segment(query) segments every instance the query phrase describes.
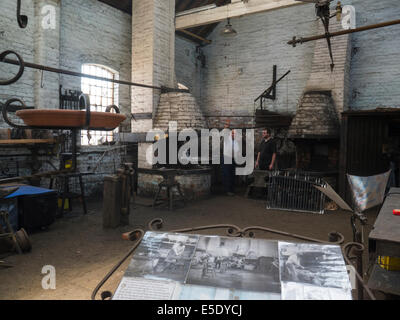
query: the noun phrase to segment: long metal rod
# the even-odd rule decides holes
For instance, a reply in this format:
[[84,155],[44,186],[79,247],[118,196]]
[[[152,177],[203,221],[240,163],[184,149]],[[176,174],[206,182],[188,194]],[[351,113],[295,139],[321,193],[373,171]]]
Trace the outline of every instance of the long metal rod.
[[392,21],[376,24],[366,26],[353,29],[345,30],[340,31],[321,35],[303,38],[298,39],[297,40],[295,36],[292,40],[287,43],[294,46],[298,43],[302,44],[303,43],[317,40],[339,36],[354,33],[385,27],[396,25],[400,24],[400,20],[395,20],[393,21]]
[[[166,89],[173,91],[178,91],[178,89],[165,87],[161,87],[142,84],[125,81],[121,80],[111,79],[100,77],[82,73],[72,71],[68,70],[55,68],[33,63],[24,62],[25,67],[55,73],[63,74],[72,76],[89,78],[97,80],[105,81],[110,82],[126,85],[142,87],[147,88],[157,89],[161,90]],[[5,58],[2,62],[15,65],[19,65],[19,62],[16,60]]]

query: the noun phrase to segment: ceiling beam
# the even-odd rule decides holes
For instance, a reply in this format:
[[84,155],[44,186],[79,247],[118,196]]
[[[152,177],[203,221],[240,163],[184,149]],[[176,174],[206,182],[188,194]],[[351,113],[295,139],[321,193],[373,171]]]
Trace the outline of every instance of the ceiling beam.
[[233,0],[230,4],[210,9],[177,17],[176,18],[176,29],[179,30],[215,23],[225,20],[228,18],[234,18],[257,13],[279,9],[293,6],[307,4],[303,2],[292,0],[249,0],[245,1],[239,0]]
[[200,40],[205,43],[210,44],[212,41],[200,36],[189,31],[184,29],[180,30],[177,31],[182,32],[190,36],[199,40]]

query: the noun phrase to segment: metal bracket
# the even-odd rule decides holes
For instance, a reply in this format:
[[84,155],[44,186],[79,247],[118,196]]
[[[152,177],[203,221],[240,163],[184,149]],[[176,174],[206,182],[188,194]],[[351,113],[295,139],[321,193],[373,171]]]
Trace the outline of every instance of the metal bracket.
[[152,113],[132,113],[131,115],[132,117],[135,121],[140,120],[152,119],[153,115]]
[[288,75],[291,71],[286,72],[282,77],[277,80],[277,67],[275,64],[273,67],[273,80],[271,86],[267,89],[258,97],[254,100],[254,104],[255,103],[259,100],[260,100],[260,106],[262,110],[263,108],[263,103],[265,99],[276,100],[276,88],[278,83]]

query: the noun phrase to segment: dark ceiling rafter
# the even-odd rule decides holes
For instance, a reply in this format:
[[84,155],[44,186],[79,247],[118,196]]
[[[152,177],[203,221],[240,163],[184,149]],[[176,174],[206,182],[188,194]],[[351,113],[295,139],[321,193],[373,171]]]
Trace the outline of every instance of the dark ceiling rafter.
[[[176,11],[177,13],[188,10],[208,5],[215,3],[217,6],[221,6],[227,4],[231,2],[231,0],[176,0]],[[196,35],[200,38],[198,38],[191,36],[187,33],[177,31],[178,35],[195,42],[200,45],[208,43],[200,39],[202,38],[206,39],[208,37],[218,24],[217,22],[213,24],[207,25],[194,28],[186,29],[191,33]],[[132,0],[99,0],[99,1],[111,6],[126,13],[131,14],[132,12]]]

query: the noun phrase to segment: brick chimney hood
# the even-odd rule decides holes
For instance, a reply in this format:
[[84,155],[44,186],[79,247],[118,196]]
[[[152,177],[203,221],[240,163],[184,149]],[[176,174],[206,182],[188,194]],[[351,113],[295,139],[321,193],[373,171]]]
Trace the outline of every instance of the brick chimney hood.
[[[331,39],[333,53],[335,65],[333,72],[331,72],[330,65],[330,58],[328,49],[326,39],[316,41],[314,51],[311,73],[306,85],[304,92],[298,106],[296,114],[289,129],[289,138],[296,139],[331,139],[340,137],[340,122],[341,113],[345,110],[348,103],[348,89],[350,86],[350,79],[349,75],[351,55],[351,39],[349,34]],[[333,32],[342,30],[341,24],[334,19],[332,19],[330,31]],[[322,23],[319,21],[319,33],[325,33]]]
[[169,121],[177,121],[177,130],[180,130],[188,128],[196,130],[207,128],[207,124],[204,116],[193,95],[185,92],[170,92],[161,94],[160,102],[156,114],[154,122],[154,127],[163,130],[168,130],[169,125]]
[[312,91],[304,93],[301,103],[289,129],[289,136],[294,139],[332,139],[339,138],[340,132],[339,120],[334,105],[331,92],[329,91]]

